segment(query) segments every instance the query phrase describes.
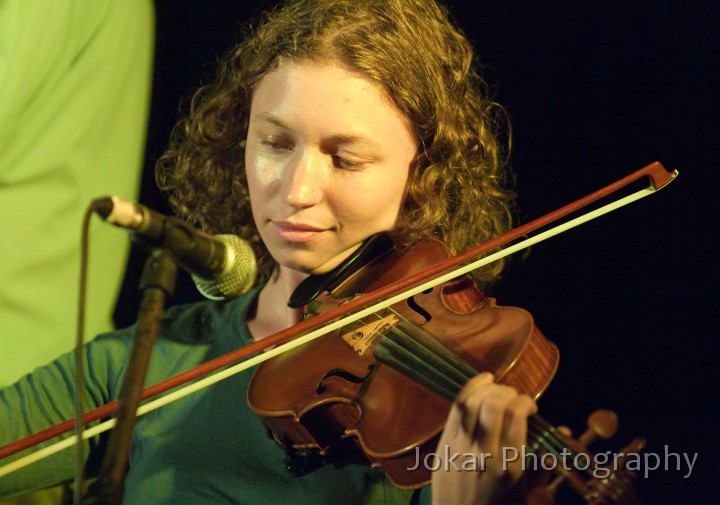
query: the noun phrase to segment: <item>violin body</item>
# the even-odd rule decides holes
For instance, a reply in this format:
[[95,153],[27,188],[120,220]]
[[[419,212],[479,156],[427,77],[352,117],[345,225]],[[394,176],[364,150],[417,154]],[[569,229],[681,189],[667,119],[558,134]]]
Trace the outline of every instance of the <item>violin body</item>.
[[[497,306],[494,299],[484,297],[469,276],[462,276],[365,319],[263,363],[254,374],[248,394],[249,406],[263,418],[278,440],[297,449],[314,449],[330,460],[358,460],[359,454],[337,456],[350,446],[371,464],[383,467],[392,483],[403,488],[416,488],[429,484],[431,471],[421,465],[416,471],[409,471],[419,455],[434,451],[452,402],[379,361],[374,351],[389,329],[403,319],[430,334],[478,371],[493,371],[497,380],[537,399],[552,380],[558,365],[558,349],[539,332],[528,312],[518,308]],[[368,292],[446,259],[450,253],[440,241],[426,240],[403,252],[393,250],[370,262],[320,298],[314,311],[321,312],[363,292]]]

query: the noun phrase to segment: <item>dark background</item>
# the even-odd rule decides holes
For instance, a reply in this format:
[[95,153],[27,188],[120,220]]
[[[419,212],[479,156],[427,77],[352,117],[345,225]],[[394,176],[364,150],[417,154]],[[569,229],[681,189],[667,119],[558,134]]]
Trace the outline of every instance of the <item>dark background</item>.
[[[720,91],[720,2],[658,0],[503,2],[449,2],[452,13],[474,44],[499,101],[507,107],[514,126],[513,167],[517,177],[520,222],[528,222],[657,160],[681,175],[668,189],[534,248],[528,256],[514,258],[504,280],[492,290],[502,304],[528,308],[545,335],[559,345],[562,360],[556,377],[539,404],[545,418],[581,433],[586,415],[599,406],[614,409],[620,415],[620,431],[612,443],[598,445],[597,450],[618,450],[636,436],[647,437],[649,452],[699,453],[692,474],[684,479],[687,469],[654,472],[637,483],[645,503],[720,503],[717,425],[720,417],[717,401],[718,369],[717,281],[718,197],[714,195]],[[154,188],[151,164],[162,152],[182,98],[211,76],[215,59],[231,46],[244,19],[275,2],[158,0],[156,69],[145,178],[141,201],[160,210],[168,210]],[[142,256],[134,252],[116,316],[121,326],[132,322],[137,301],[134,292]],[[182,302],[197,298],[183,275],[175,301]]]

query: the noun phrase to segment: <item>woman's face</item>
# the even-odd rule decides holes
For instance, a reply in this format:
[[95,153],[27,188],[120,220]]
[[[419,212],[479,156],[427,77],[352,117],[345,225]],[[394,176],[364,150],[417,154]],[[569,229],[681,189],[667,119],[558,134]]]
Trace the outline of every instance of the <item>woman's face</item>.
[[394,107],[378,85],[362,75],[337,66],[302,61],[283,64],[260,81],[253,94],[245,158],[253,215],[261,237],[272,255],[280,265],[308,273],[323,273],[339,265],[364,239],[377,232],[391,230],[395,225],[403,198],[411,163],[416,155],[417,147],[401,112]]

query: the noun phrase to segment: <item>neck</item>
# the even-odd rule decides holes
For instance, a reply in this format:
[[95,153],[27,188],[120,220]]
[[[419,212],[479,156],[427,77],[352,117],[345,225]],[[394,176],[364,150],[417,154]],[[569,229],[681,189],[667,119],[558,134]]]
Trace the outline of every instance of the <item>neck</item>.
[[280,266],[278,274],[273,276],[259,294],[254,315],[248,319],[247,326],[254,339],[259,340],[293,325],[302,320],[303,309],[292,309],[287,306],[287,301],[297,285],[308,275],[297,271]]

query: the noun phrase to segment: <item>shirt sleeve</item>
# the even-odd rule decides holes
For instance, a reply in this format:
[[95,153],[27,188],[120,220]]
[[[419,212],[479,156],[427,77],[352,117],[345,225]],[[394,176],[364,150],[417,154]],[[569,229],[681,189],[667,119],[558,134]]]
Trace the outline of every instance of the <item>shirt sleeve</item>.
[[[75,360],[74,353],[67,354],[23,377],[13,385],[0,390],[0,446],[4,446],[74,417],[74,387]],[[85,412],[117,398],[129,351],[130,336],[126,330],[101,336],[86,345],[83,364],[85,387]],[[75,467],[75,450],[66,449],[54,455],[0,478],[0,499],[52,486],[72,479]],[[85,442],[85,452],[86,464],[97,462],[101,443],[100,436]],[[67,434],[0,461],[0,467],[25,456],[68,435]]]

